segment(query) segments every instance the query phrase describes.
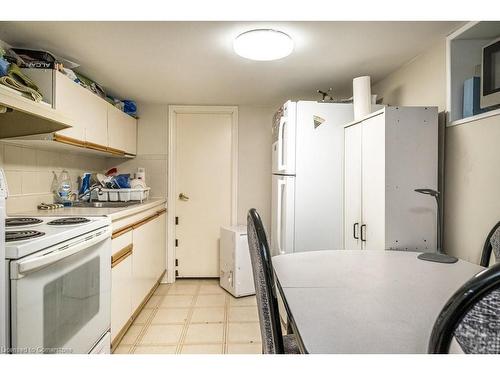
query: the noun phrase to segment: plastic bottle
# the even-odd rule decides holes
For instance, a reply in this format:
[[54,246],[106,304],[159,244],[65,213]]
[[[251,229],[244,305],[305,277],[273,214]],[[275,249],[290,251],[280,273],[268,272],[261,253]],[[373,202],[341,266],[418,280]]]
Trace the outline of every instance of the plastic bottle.
[[70,195],[71,197],[71,182],[69,174],[66,170],[63,170],[60,175],[58,181],[59,179],[59,186],[58,193],[60,201],[66,206],[70,206],[71,204]]

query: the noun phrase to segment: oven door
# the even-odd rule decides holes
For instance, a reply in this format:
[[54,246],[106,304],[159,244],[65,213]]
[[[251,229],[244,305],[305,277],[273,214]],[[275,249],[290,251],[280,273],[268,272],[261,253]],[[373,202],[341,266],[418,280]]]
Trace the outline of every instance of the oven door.
[[22,353],[89,353],[96,343],[110,328],[111,252],[110,228],[106,227],[84,235],[11,263],[11,341],[13,352]]

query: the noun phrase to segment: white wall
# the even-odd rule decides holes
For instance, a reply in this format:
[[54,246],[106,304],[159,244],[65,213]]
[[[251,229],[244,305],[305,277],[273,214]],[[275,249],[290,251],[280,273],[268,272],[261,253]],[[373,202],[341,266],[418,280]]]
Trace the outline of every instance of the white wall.
[[144,167],[146,171],[146,183],[151,188],[150,197],[166,197],[167,192],[166,185],[167,157],[167,117],[168,119],[167,105],[155,104],[138,103],[138,131],[137,156],[133,159],[125,161],[118,159],[109,159],[108,164],[109,167],[117,167],[120,173],[135,173],[138,167]]
[[394,105],[431,106],[438,106],[439,111],[444,111],[446,103],[446,61],[445,38],[425,52],[403,66],[382,80],[374,84],[372,88],[372,93],[377,94],[384,99],[384,104]]
[[246,224],[246,217],[247,213],[250,208],[256,208],[260,214],[268,232],[270,228],[271,212],[271,155],[272,135],[271,131],[272,117],[278,106],[239,106],[239,159],[238,192],[238,223]]
[[54,198],[51,189],[54,171],[58,177],[62,170],[67,170],[70,175],[74,190],[77,190],[77,178],[85,172],[104,172],[106,167],[106,159],[65,152],[52,152],[0,143],[0,167],[4,168],[9,189],[9,196],[7,200],[7,214],[34,210],[39,203],[52,203]]
[[[246,224],[246,214],[250,208],[257,208],[261,214],[266,226],[270,227],[271,187],[271,126],[272,118],[277,106],[239,106],[238,140],[239,144],[238,161],[238,223]],[[152,196],[159,197],[166,197],[167,188],[166,184],[167,158],[167,152],[168,104],[152,104],[138,103],[139,114],[138,133],[138,154],[135,159],[118,163],[114,160],[109,160],[109,167],[116,166],[122,173],[132,173],[139,167],[146,167],[147,183],[152,189]]]
[[[500,116],[446,128],[444,154],[444,247],[447,252],[469,261],[479,263],[482,247],[486,236],[495,223],[500,220],[500,201],[497,197],[500,184],[500,148],[497,143],[500,138]],[[446,96],[446,80],[445,39],[412,61],[391,74],[373,86],[372,92],[384,97],[384,103],[394,105],[431,105],[438,106],[441,112],[445,110]]]

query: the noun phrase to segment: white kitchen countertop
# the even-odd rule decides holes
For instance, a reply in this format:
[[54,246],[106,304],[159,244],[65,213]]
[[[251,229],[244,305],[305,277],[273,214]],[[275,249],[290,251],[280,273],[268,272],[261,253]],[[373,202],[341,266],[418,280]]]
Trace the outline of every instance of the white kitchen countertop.
[[51,210],[37,210],[21,212],[10,215],[8,216],[26,217],[35,216],[39,216],[43,217],[48,216],[52,216],[56,217],[61,216],[107,216],[113,221],[147,210],[159,205],[166,206],[166,199],[162,198],[152,198],[142,203],[133,205],[126,207],[101,208],[87,207],[68,207]]

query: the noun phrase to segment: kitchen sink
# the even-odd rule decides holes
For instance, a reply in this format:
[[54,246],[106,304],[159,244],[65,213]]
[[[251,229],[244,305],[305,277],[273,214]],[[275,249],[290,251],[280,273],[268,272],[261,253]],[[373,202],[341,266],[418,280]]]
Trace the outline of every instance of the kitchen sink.
[[117,202],[104,202],[97,201],[93,202],[75,202],[73,203],[73,207],[95,208],[116,208],[127,207],[135,205],[140,204],[140,201]]

